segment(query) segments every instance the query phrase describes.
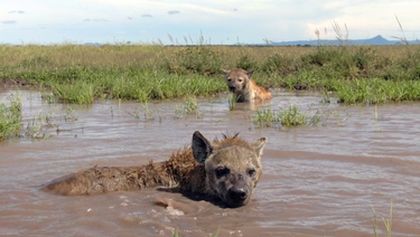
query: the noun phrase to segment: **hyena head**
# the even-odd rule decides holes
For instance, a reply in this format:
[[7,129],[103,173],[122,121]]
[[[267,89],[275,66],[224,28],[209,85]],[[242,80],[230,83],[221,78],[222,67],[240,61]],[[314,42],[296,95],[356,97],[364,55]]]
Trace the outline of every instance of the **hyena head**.
[[241,69],[233,69],[231,70],[223,70],[225,74],[225,78],[229,91],[235,93],[241,93],[245,91],[248,88],[249,82],[253,72],[252,70],[248,70],[248,71]]
[[238,138],[237,136],[225,138],[225,140],[212,144],[198,131],[193,134],[192,144],[192,148],[195,159],[200,163],[204,163],[206,175],[206,188],[208,192],[218,198],[229,207],[237,207],[242,206],[248,203],[253,192],[262,174],[261,158],[263,149],[267,139],[264,136],[253,143],[248,143]]

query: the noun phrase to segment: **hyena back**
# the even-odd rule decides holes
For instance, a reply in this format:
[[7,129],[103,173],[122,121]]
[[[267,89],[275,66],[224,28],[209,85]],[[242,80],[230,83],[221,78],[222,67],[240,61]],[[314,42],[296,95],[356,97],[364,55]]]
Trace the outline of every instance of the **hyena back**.
[[266,142],[266,138],[261,138],[253,143],[249,143],[236,136],[225,136],[220,140],[216,139],[211,143],[197,130],[193,135],[192,146],[181,150],[172,154],[169,160],[155,163],[151,162],[147,165],[135,167],[95,167],[59,178],[46,185],[43,190],[63,195],[83,195],[119,191],[130,191],[153,187],[162,186],[176,188],[181,192],[187,194],[198,194],[219,200],[229,207],[237,207],[247,204],[262,174],[261,158],[263,148]]

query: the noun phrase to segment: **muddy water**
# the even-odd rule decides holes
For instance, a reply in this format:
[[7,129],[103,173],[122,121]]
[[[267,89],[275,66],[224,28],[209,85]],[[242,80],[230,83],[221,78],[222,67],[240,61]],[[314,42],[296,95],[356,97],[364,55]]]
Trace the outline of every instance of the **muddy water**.
[[[321,103],[322,98],[317,96],[277,93],[272,102],[264,106],[277,110],[293,104],[309,114],[317,113],[322,117],[318,126],[293,129],[271,128],[259,129],[252,125],[251,118],[254,112],[242,106],[230,112],[225,96],[199,101],[200,115],[184,116],[175,110],[183,105],[181,101],[150,103],[147,108],[136,103],[100,102],[88,107],[45,103],[37,92],[19,91],[24,104],[24,124],[39,128],[42,139],[32,140],[29,135],[0,144],[0,236],[171,236],[175,229],[183,236],[208,236],[213,233],[224,236],[374,236],[374,220],[377,215],[376,231],[382,236],[384,228],[383,220],[390,217],[389,212],[392,206],[392,236],[420,236],[420,104],[410,103],[374,107],[362,106],[350,107]],[[146,164],[150,159],[165,160],[172,151],[189,143],[194,130],[200,130],[206,136],[211,138],[227,132],[240,132],[243,137],[249,140],[265,135],[269,140],[263,159],[264,175],[250,204],[237,209],[223,209],[203,201],[199,202],[190,200],[178,194],[149,190],[138,192],[121,192],[95,196],[65,197],[48,194],[39,190],[40,185],[62,175],[95,165],[107,165],[124,166]],[[159,200],[171,200],[174,208],[166,208],[153,204]],[[10,91],[0,93],[0,101],[5,101]]]

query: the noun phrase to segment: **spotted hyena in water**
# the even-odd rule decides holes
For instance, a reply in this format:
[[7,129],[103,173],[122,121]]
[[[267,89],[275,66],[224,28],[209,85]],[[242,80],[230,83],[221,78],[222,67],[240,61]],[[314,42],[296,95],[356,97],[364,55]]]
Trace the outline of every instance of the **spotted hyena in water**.
[[95,167],[59,178],[46,185],[43,190],[63,195],[83,195],[116,191],[124,191],[139,190],[150,187],[162,186],[173,188],[186,195],[201,195],[211,200],[219,201],[229,207],[237,207],[247,204],[262,174],[261,158],[263,149],[267,139],[263,137],[250,144],[237,136],[224,136],[221,140],[216,139],[211,143],[197,130],[193,135],[191,147],[183,149],[172,154],[169,160],[137,167]]
[[241,69],[234,69],[230,70],[223,70],[225,73],[225,78],[229,91],[233,93],[236,99],[236,102],[261,102],[272,98],[271,92],[266,89],[262,87],[257,85],[255,81],[250,78],[254,72],[250,70],[248,71]]

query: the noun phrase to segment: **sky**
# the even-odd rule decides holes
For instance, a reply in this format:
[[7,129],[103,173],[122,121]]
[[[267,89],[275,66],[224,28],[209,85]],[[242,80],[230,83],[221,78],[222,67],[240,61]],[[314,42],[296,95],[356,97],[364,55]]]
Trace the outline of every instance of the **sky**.
[[[0,0],[0,43],[23,44],[33,43],[42,44],[79,43],[122,43],[126,42],[139,43],[189,44],[201,42],[215,44],[260,43],[267,41],[285,41],[318,39],[315,32],[319,32],[319,39],[332,39],[336,37],[333,24],[339,25],[343,33],[348,28],[348,39],[371,38],[379,34],[388,39],[405,36],[408,40],[420,39],[420,0],[345,0],[341,1],[329,0],[272,0],[250,1],[224,0],[186,0],[182,1],[162,0]],[[404,34],[400,29],[397,17],[403,28]]]

